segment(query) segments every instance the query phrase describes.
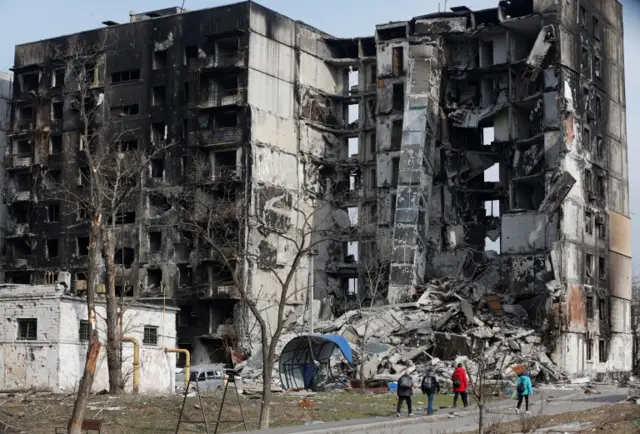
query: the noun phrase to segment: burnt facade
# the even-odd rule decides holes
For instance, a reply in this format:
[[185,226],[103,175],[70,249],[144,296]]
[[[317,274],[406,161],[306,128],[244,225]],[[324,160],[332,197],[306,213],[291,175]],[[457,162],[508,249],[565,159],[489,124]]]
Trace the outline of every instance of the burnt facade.
[[[80,286],[85,272],[87,227],[80,216],[49,200],[41,185],[48,176],[77,177],[78,135],[70,96],[59,90],[65,74],[53,60],[51,47],[69,38],[89,38],[101,31],[116,35],[117,49],[96,67],[95,89],[109,111],[126,118],[138,147],[157,140],[172,144],[167,157],[150,163],[144,194],[121,221],[120,251],[122,294],[157,298],[162,291],[182,307],[178,322],[179,344],[193,350],[195,361],[212,360],[245,318],[229,276],[222,275],[214,254],[178,229],[167,198],[172,188],[194,181],[193,156],[209,169],[208,181],[229,184],[246,220],[295,227],[290,210],[297,199],[317,208],[320,202],[330,210],[316,224],[341,226],[343,242],[332,240],[318,246],[313,258],[306,258],[295,278],[291,310],[308,305],[306,286],[312,284],[316,300],[345,299],[367,290],[360,264],[370,255],[380,255],[388,265],[385,293],[390,303],[410,300],[416,287],[434,276],[478,277],[479,268],[488,291],[512,292],[556,342],[555,360],[571,373],[631,370],[631,266],[621,9],[617,1],[571,0],[561,2],[530,0],[479,11],[463,7],[375,27],[375,36],[341,40],[250,2],[191,12],[174,9],[131,15],[131,23],[16,47],[12,127],[5,166],[9,174],[4,191],[10,217],[6,267],[6,281],[40,283],[49,271],[69,271]],[[291,252],[248,222],[242,242],[279,264],[286,264]],[[278,290],[272,276],[256,265],[247,265],[245,284],[266,300]],[[488,240],[501,242],[499,259],[485,252]]]

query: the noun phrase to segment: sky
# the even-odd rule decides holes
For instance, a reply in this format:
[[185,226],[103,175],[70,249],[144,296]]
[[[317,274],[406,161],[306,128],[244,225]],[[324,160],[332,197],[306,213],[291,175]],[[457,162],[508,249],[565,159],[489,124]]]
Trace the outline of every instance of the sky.
[[[7,71],[13,64],[14,45],[102,27],[102,21],[112,20],[121,23],[128,22],[130,11],[143,12],[181,5],[182,0],[112,0],[108,1],[60,0],[53,2],[49,0],[0,0],[0,71]],[[337,37],[369,36],[374,34],[376,24],[408,19],[417,16],[455,6],[464,5],[476,10],[497,6],[499,0],[398,0],[394,2],[386,0],[260,0],[260,4],[292,18],[309,24]],[[640,39],[640,0],[622,0],[624,15],[624,29],[627,118],[627,136],[629,148],[630,208],[632,223],[632,237],[633,251],[637,253],[634,259],[634,275],[640,275],[640,191],[636,187],[640,185],[640,171],[634,171],[636,161],[640,165],[640,147],[631,145],[640,141],[640,122],[633,121],[640,118],[640,84],[633,78],[640,77],[640,58],[635,56],[635,50]],[[235,2],[235,0],[184,0],[184,7],[189,10],[203,9]]]

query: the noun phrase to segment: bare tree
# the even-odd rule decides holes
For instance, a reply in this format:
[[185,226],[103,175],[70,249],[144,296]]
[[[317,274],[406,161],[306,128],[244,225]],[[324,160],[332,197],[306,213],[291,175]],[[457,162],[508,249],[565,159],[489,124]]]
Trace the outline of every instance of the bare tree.
[[[330,204],[316,199],[303,190],[293,192],[277,186],[264,187],[256,192],[255,204],[250,207],[245,194],[234,183],[242,177],[240,166],[223,167],[212,165],[208,156],[195,155],[191,164],[189,185],[176,201],[181,223],[186,231],[192,232],[195,249],[204,249],[219,262],[238,293],[241,303],[248,309],[258,326],[263,368],[262,377],[263,385],[259,425],[262,430],[269,426],[272,376],[278,341],[282,333],[288,309],[294,297],[303,297],[306,290],[306,267],[311,253],[332,234],[335,227]],[[265,290],[265,285],[272,289]],[[250,275],[253,282],[249,284]]]
[[[143,191],[145,178],[151,159],[164,152],[166,145],[163,141],[144,147],[139,144],[140,131],[126,126],[126,113],[109,112],[105,106],[109,103],[112,109],[119,104],[105,100],[103,88],[106,58],[114,52],[115,42],[110,39],[110,32],[102,30],[86,38],[69,38],[60,46],[54,47],[54,63],[65,70],[64,87],[65,105],[80,131],[78,142],[82,160],[77,177],[63,178],[59,180],[44,178],[45,188],[52,197],[57,197],[66,205],[65,209],[70,213],[77,214],[79,219],[91,220],[89,236],[87,298],[89,303],[90,333],[95,334],[95,311],[94,307],[95,287],[101,267],[100,254],[105,267],[107,338],[107,358],[110,393],[121,393],[124,388],[122,374],[121,341],[119,326],[118,299],[116,294],[115,233],[116,226],[125,214],[126,207],[138,202]],[[74,157],[68,165],[75,168],[77,162]]]
[[[364,328],[359,343],[359,353],[361,359],[359,365],[358,374],[360,382],[360,388],[362,393],[366,392],[365,382],[366,378],[364,358],[369,340],[371,321],[375,319],[373,312],[374,307],[385,302],[385,296],[384,291],[388,277],[390,261],[388,253],[385,252],[383,247],[364,236],[360,237],[359,244],[360,249],[358,261],[358,269],[361,282],[360,288],[356,288],[356,300],[361,314],[365,317]],[[360,234],[365,234],[369,232],[366,226],[359,231]]]

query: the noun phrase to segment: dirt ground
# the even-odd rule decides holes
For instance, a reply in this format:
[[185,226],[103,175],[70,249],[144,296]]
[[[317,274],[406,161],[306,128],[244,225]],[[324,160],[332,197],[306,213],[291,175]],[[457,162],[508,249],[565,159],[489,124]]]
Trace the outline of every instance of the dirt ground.
[[[493,425],[486,430],[484,434],[532,433],[541,428],[555,427],[571,423],[576,431],[569,431],[574,433],[625,434],[640,434],[640,405],[624,404],[611,404],[587,411],[581,412],[572,412],[549,416],[540,416],[535,414],[531,417],[523,417],[520,421]],[[561,429],[553,432],[560,432],[565,431]]]
[[[305,395],[274,395],[272,405],[272,427],[298,425],[313,421],[332,421],[394,415],[396,398],[393,394],[374,395],[344,391],[320,393],[307,397],[313,406],[308,409],[299,405]],[[90,419],[104,419],[107,425],[103,432],[107,434],[175,432],[183,396],[146,397],[97,395],[91,398],[85,418]],[[26,432],[35,434],[54,433],[54,427],[64,427],[71,413],[74,395],[32,394],[17,394],[13,396],[0,396],[0,432],[4,432],[2,423]],[[245,431],[240,410],[235,394],[229,394],[225,400],[219,432]],[[260,405],[260,395],[240,396],[245,419],[249,430],[257,428]],[[210,427],[214,427],[222,398],[222,394],[210,394],[202,396],[204,412]],[[188,397],[182,421],[202,421],[203,417],[197,397]],[[202,424],[183,423],[180,432],[189,433],[204,432]],[[423,411],[426,404],[424,395],[416,395],[413,404]],[[451,405],[451,397],[447,395],[438,395],[436,405]]]

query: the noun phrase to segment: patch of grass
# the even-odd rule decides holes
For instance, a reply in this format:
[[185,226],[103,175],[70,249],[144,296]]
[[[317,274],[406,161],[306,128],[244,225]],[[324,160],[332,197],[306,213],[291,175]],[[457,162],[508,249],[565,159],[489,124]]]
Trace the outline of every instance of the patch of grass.
[[[344,391],[338,392],[318,393],[308,399],[314,404],[309,410],[298,406],[304,395],[274,395],[272,401],[272,427],[298,425],[314,420],[327,422],[354,419],[391,416],[395,414],[396,394],[364,394]],[[110,434],[152,433],[175,432],[183,396],[136,396],[126,395],[115,397],[105,395],[91,397],[85,417],[89,419],[104,419],[107,424],[106,432]],[[65,427],[72,410],[74,395],[31,395],[26,400],[18,396],[11,398],[0,398],[0,421],[33,434],[50,434],[54,427]],[[222,421],[219,432],[243,431],[244,427],[235,394],[227,394],[222,413]],[[260,405],[260,395],[241,396],[242,409],[249,429],[257,429]],[[202,403],[210,427],[214,426],[221,400],[221,394],[203,394]],[[182,421],[202,421],[202,414],[197,397],[188,397]],[[421,393],[413,396],[414,411],[424,412],[427,400]],[[436,395],[435,407],[450,406],[452,402],[452,395]],[[186,423],[180,428],[183,433],[203,432],[203,425]]]

